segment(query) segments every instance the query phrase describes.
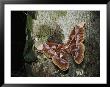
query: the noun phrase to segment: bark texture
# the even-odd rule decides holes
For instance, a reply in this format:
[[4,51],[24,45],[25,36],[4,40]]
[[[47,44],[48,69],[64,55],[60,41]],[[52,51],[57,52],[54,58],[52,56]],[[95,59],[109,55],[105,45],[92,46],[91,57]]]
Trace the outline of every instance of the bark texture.
[[[26,38],[26,42],[24,50],[25,68],[26,68],[27,76],[36,77],[99,77],[100,75],[100,12],[98,11],[71,11],[73,10],[68,11],[64,10],[66,11],[43,11],[29,12],[27,16],[27,22],[26,33],[27,37]],[[69,69],[65,71],[60,70],[52,61],[52,60],[49,56],[39,52],[37,48],[41,45],[45,43],[49,40],[54,41],[54,42],[59,44],[66,43],[68,40],[68,38],[74,26],[80,23],[83,22],[85,22],[85,38],[83,44],[84,42],[85,48],[84,59],[82,63],[77,65],[71,55],[68,56],[69,65]]]

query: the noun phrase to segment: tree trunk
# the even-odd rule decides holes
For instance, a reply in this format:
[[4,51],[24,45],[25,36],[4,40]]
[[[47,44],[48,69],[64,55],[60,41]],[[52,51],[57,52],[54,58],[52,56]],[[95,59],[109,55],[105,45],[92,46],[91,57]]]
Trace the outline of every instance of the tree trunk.
[[[100,12],[98,11],[36,11],[27,15],[27,23],[26,34],[27,34],[25,47],[24,52],[25,65],[27,73],[27,76],[47,77],[99,77],[100,75]],[[70,34],[70,33],[73,29],[74,26],[80,24],[81,22],[85,22],[85,35],[84,33],[85,38],[83,43],[85,46],[84,58],[82,63],[81,64],[77,64],[74,60],[74,59],[70,54],[68,59],[69,63],[69,67],[68,70],[64,71],[62,70],[57,66],[53,63],[51,58],[43,53],[39,52],[37,48],[40,45],[45,43],[49,40],[53,41],[58,44],[66,43]],[[56,31],[56,37],[54,34]]]

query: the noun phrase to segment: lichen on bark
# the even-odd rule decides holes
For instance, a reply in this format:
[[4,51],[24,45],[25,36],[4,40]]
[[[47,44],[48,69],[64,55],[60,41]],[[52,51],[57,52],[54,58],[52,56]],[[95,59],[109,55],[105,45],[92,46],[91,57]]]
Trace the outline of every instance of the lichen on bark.
[[[98,11],[84,11],[82,10],[78,11],[74,10],[56,11],[45,11],[41,10],[43,11],[38,11],[34,12],[34,16],[37,18],[33,18],[33,16],[31,15],[27,15],[27,21],[26,34],[27,34],[25,47],[24,52],[24,58],[26,62],[25,66],[28,74],[26,75],[28,76],[47,77],[96,77],[100,76],[100,12]],[[83,22],[85,22],[85,38],[84,42],[85,48],[84,59],[82,63],[77,65],[70,54],[68,59],[69,63],[69,68],[67,71],[63,71],[59,69],[56,65],[53,64],[52,60],[48,58],[49,57],[44,54],[39,52],[37,48],[40,45],[45,43],[49,40],[54,41],[54,42],[59,44],[66,43],[68,40],[68,38],[74,26],[80,23]]]

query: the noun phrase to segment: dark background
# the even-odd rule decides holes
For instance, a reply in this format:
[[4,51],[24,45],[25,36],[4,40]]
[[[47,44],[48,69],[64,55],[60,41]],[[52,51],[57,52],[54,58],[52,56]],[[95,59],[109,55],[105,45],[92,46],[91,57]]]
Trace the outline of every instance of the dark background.
[[26,20],[26,14],[25,16],[24,12],[20,11],[12,11],[11,14],[11,74],[12,72],[11,76],[23,76],[25,75],[24,62],[23,53],[25,45],[26,33],[25,35]]
[[14,3],[21,3],[19,4],[23,3],[22,4],[26,3],[29,4],[27,3],[32,4],[107,4],[108,2],[109,1],[110,1],[110,0],[4,0],[0,0],[0,2],[11,3],[11,4]]

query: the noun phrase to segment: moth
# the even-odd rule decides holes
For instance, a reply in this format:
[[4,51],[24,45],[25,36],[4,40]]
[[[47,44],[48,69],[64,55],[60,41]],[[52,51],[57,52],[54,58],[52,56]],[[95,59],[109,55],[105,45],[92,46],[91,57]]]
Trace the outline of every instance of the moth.
[[85,23],[83,22],[79,24],[74,27],[69,36],[69,38],[67,42],[65,43],[59,44],[54,42],[50,42],[48,41],[44,44],[43,44],[37,48],[39,50],[45,54],[47,54],[49,58],[51,58],[53,63],[62,70],[65,71],[68,69],[69,69],[69,60],[68,62],[69,55],[71,55],[74,61],[78,64],[80,64],[83,60],[84,58],[85,46],[83,42],[84,42],[85,28]]

